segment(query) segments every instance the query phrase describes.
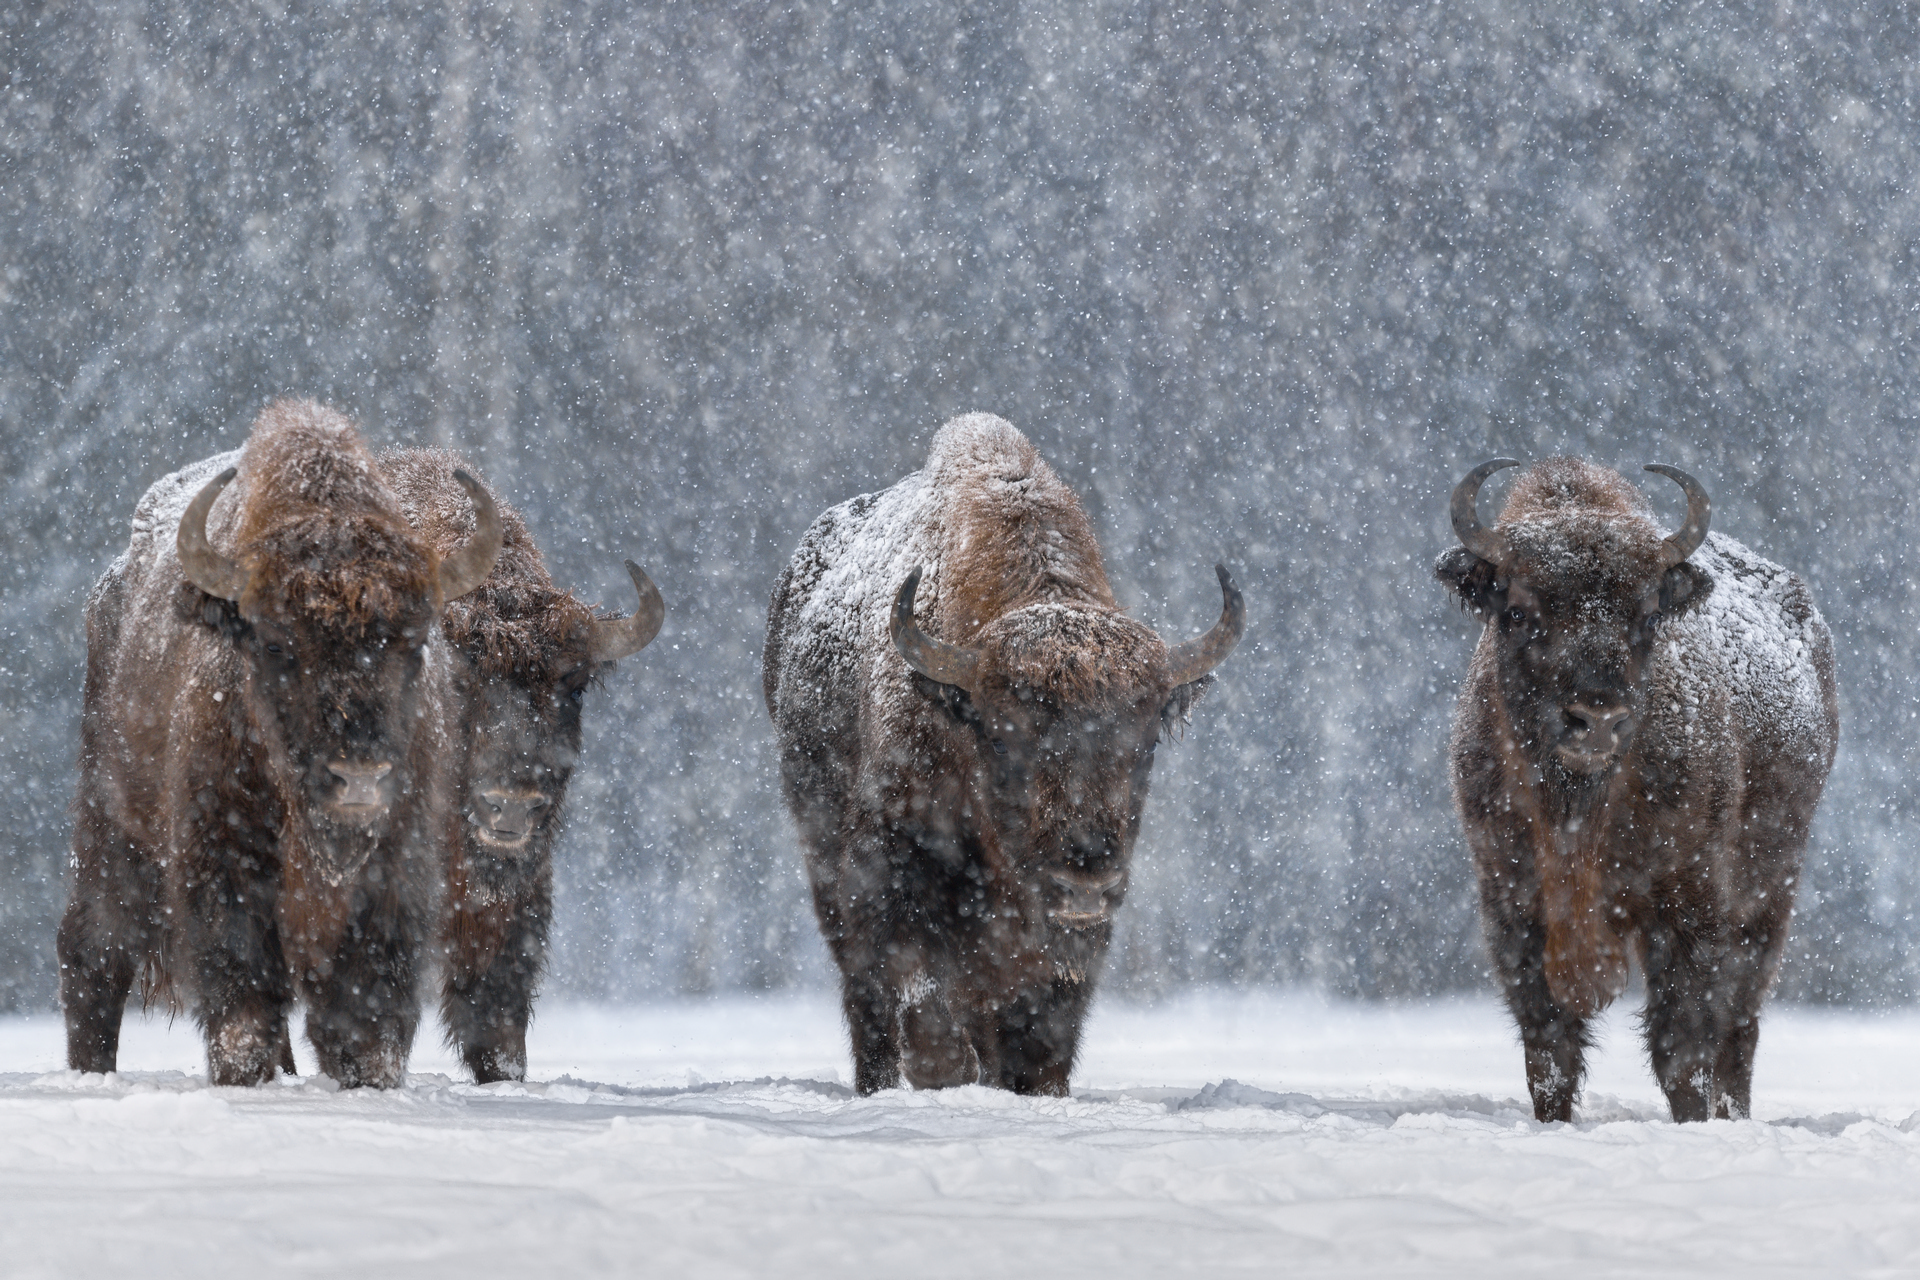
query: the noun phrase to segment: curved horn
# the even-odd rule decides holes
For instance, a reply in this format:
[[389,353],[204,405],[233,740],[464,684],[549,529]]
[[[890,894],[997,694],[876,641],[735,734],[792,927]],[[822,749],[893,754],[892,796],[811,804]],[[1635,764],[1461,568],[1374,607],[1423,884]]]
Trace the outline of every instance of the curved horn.
[[1688,503],[1687,518],[1679,530],[1665,539],[1663,545],[1664,567],[1671,568],[1683,562],[1704,542],[1710,524],[1711,504],[1709,496],[1697,480],[1677,468],[1661,464],[1648,464],[1644,470],[1665,475],[1679,484],[1687,495]]
[[657,587],[635,562],[626,559],[625,566],[639,596],[639,606],[629,617],[595,622],[590,633],[589,645],[591,658],[596,662],[613,662],[641,651],[657,636],[664,620],[665,606]]
[[929,679],[971,692],[976,689],[980,659],[978,651],[947,643],[928,636],[914,622],[914,602],[923,568],[915,566],[901,587],[895,601],[889,623],[890,636],[896,648],[910,667]]
[[208,595],[229,600],[238,600],[247,585],[249,574],[245,568],[213,549],[207,537],[206,522],[210,509],[227,484],[235,478],[236,468],[228,467],[204,486],[196,495],[181,518],[176,537],[177,554],[188,579]]
[[1488,476],[1498,470],[1520,465],[1517,459],[1497,458],[1481,464],[1468,474],[1454,489],[1450,508],[1452,526],[1461,543],[1482,559],[1498,567],[1510,553],[1502,534],[1481,525],[1476,506],[1478,491]]
[[455,469],[454,478],[467,492],[475,508],[476,524],[475,532],[464,545],[443,560],[438,569],[443,601],[451,601],[475,589],[486,579],[499,555],[502,546],[503,530],[492,498],[473,476],[463,469]]
[[1206,635],[1170,648],[1168,662],[1171,679],[1175,685],[1190,683],[1206,676],[1234,649],[1244,633],[1245,613],[1243,597],[1223,563],[1215,565],[1223,596],[1223,607],[1219,620]]

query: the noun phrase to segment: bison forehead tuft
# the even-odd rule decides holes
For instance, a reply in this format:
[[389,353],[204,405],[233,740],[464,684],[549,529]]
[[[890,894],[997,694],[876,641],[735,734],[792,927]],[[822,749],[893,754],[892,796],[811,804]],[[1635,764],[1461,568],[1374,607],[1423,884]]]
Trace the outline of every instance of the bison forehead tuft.
[[247,557],[252,574],[244,611],[285,620],[311,619],[349,639],[353,633],[424,630],[434,614],[438,567],[430,551],[403,522],[360,515],[348,519],[317,510],[281,523],[249,547]]
[[1103,710],[1118,710],[1166,692],[1167,647],[1150,628],[1118,611],[1051,603],[1028,606],[1003,615],[981,630],[976,640],[991,678],[1013,686],[1024,686],[1061,705]]
[[1574,510],[1501,525],[1512,556],[1501,566],[1506,576],[1525,581],[1553,601],[1568,602],[1598,598],[1634,600],[1662,574],[1662,534],[1643,516],[1587,510]]
[[591,660],[591,635],[597,612],[570,593],[538,584],[495,577],[477,591],[449,604],[442,619],[447,640],[467,656],[482,678],[537,686],[554,684]]

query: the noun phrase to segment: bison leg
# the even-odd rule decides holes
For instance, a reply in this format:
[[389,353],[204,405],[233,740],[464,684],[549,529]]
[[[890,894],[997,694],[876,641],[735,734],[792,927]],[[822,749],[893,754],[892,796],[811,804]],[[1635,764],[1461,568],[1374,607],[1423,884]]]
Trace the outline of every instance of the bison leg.
[[1070,1072],[1077,1053],[1078,1041],[1092,993],[1092,984],[1056,982],[1048,992],[1035,993],[1000,1010],[996,1026],[998,1073],[997,1084],[1015,1093],[1068,1096]]
[[60,924],[57,940],[61,995],[67,1030],[69,1068],[79,1071],[104,1073],[116,1070],[118,1044],[124,1011],[136,967],[125,946],[98,940],[98,931],[88,904],[77,891]]
[[479,974],[464,974],[449,966],[443,986],[441,1006],[449,1044],[455,1048],[477,1084],[526,1079],[526,1034],[545,949],[537,930],[523,926],[515,930],[487,967]]
[[1779,965],[1787,937],[1788,908],[1782,907],[1740,931],[1723,962],[1719,983],[1722,1033],[1713,1075],[1717,1087],[1716,1118],[1743,1119],[1751,1116],[1751,1083],[1762,1003]]
[[1584,1079],[1584,1054],[1592,1042],[1588,1021],[1561,1006],[1553,999],[1545,974],[1545,932],[1542,923],[1516,906],[1516,894],[1506,893],[1507,883],[1483,876],[1483,906],[1490,955],[1507,1004],[1521,1034],[1529,1092],[1538,1122],[1569,1122]]
[[1715,1073],[1720,1046],[1714,1002],[1720,948],[1703,944],[1678,928],[1665,924],[1646,931],[1646,980],[1648,999],[1642,1022],[1654,1072],[1668,1099],[1675,1122],[1702,1121],[1711,1117],[1717,1096]]
[[293,996],[274,917],[279,877],[265,869],[278,863],[256,843],[250,845],[240,831],[215,829],[186,845],[199,851],[183,859],[184,919],[180,924],[184,953],[192,969],[197,1000],[194,1013],[206,1040],[210,1082],[217,1085],[250,1086],[269,1081],[288,1056],[287,1010]]
[[331,973],[306,983],[309,1004],[307,1032],[322,1071],[345,1087],[395,1088],[404,1083],[405,1071],[419,1017],[411,950],[384,940],[361,939],[361,946],[337,955]]
[[948,1088],[981,1082],[981,1061],[973,1042],[954,1016],[945,994],[934,989],[910,996],[901,1013],[901,1068],[907,1080],[917,1089]]
[[851,1035],[856,1091],[863,1096],[900,1085],[900,1053],[894,1030],[899,1006],[895,993],[875,975],[845,975],[843,982],[843,1008]]
[[[74,845],[77,872],[74,887],[57,933],[61,998],[68,1034],[68,1063],[72,1069],[89,1072],[114,1072],[124,1009],[139,962],[155,951],[153,914],[161,891],[152,871],[153,864],[104,817],[99,805],[83,800],[78,808]],[[82,784],[82,796],[92,793],[90,785]]]

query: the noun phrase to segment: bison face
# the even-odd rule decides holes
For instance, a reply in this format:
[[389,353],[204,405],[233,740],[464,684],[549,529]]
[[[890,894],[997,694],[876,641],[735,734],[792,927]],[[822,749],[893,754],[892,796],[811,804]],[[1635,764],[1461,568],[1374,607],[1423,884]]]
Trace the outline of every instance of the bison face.
[[587,663],[554,681],[516,682],[496,679],[478,681],[466,704],[471,708],[469,780],[466,814],[474,841],[497,860],[514,863],[534,860],[549,845],[581,745],[581,709],[595,667]]
[[[1498,529],[1481,528],[1472,511],[1472,493],[1455,495],[1455,523],[1464,545],[1444,554],[1434,570],[1462,602],[1488,622],[1482,651],[1490,655],[1518,746],[1549,775],[1573,781],[1600,778],[1615,769],[1629,750],[1644,709],[1645,673],[1661,623],[1705,598],[1711,580],[1684,560],[1706,535],[1706,495],[1687,477],[1691,519],[1681,533],[1662,539],[1637,492],[1615,473],[1570,459],[1555,459],[1524,476]],[[1461,483],[1476,490],[1486,467]]]
[[1643,709],[1646,668],[1660,625],[1700,595],[1706,579],[1687,564],[1665,569],[1638,556],[1612,561],[1629,572],[1570,579],[1553,572],[1551,565],[1568,561],[1562,556],[1520,558],[1503,572],[1459,547],[1443,559],[1439,575],[1457,590],[1464,604],[1486,619],[1501,691],[1522,746],[1531,757],[1576,777],[1597,776],[1615,765],[1630,747]]
[[460,683],[469,745],[466,811],[474,845],[498,865],[536,866],[549,847],[581,744],[581,712],[588,686],[652,641],[664,620],[664,604],[656,587],[636,563],[625,562],[639,598],[639,607],[628,617],[601,617],[568,593],[505,572],[468,601],[447,610],[445,630],[467,660]]
[[999,847],[1008,854],[1054,926],[1081,931],[1107,925],[1126,893],[1131,852],[1136,839],[1167,698],[1157,688],[1129,701],[1073,705],[1023,681],[988,681],[978,694],[915,676],[915,684],[971,732],[977,792],[986,803]]
[[896,596],[888,632],[911,671],[915,688],[971,729],[976,765],[1000,847],[1041,899],[1053,924],[1070,930],[1104,928],[1122,899],[1156,745],[1164,726],[1181,719],[1245,630],[1243,599],[1224,566],[1215,566],[1223,597],[1222,617],[1206,635],[1168,648],[1152,630],[1114,609],[1055,603],[1029,605],[997,617],[978,631],[973,648],[949,644],[924,634],[913,617],[921,569],[912,569]]
[[344,637],[326,620],[309,616],[240,618],[244,705],[291,789],[303,797],[308,817],[318,828],[379,831],[396,796],[411,783],[407,762],[422,707],[424,647],[433,617],[430,597],[397,625],[383,620]]

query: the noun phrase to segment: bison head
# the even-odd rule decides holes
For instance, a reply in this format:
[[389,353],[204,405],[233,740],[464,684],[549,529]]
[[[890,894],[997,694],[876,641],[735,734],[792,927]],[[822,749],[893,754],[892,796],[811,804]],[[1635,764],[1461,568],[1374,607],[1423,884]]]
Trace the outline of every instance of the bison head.
[[1578,785],[1610,775],[1627,752],[1644,711],[1644,672],[1661,623],[1704,600],[1712,580],[1685,561],[1707,537],[1711,501],[1696,480],[1671,466],[1648,466],[1680,483],[1688,498],[1688,516],[1680,531],[1664,536],[1652,521],[1643,496],[1618,473],[1576,459],[1555,457],[1530,469],[1517,483],[1495,529],[1481,525],[1475,507],[1479,487],[1493,471],[1520,464],[1505,458],[1483,463],[1458,484],[1452,497],[1452,524],[1463,545],[1442,555],[1434,572],[1488,624],[1483,652],[1490,652],[1519,746],[1549,780]]
[[397,514],[306,507],[274,521],[245,543],[242,564],[213,549],[206,533],[207,513],[236,472],[231,467],[204,486],[183,515],[176,538],[179,557],[187,578],[206,595],[205,618],[231,638],[241,658],[241,696],[249,721],[312,832],[322,837],[320,855],[334,855],[329,878],[341,879],[359,864],[344,846],[371,847],[350,834],[382,832],[395,798],[412,784],[408,762],[422,708],[424,650],[443,602],[473,589],[486,576],[500,547],[500,525],[486,492],[463,473],[459,477],[477,507],[478,532],[459,552],[436,564],[432,553]]
[[581,711],[587,687],[614,663],[643,649],[658,633],[666,611],[658,589],[635,563],[625,562],[640,603],[634,614],[624,618],[599,618],[566,593],[514,583],[492,586],[457,621],[449,617],[449,632],[471,661],[466,700],[470,738],[468,816],[474,839],[502,869],[536,860],[555,824],[581,743]]
[[1123,897],[1155,749],[1166,728],[1182,719],[1214,667],[1235,647],[1244,628],[1244,605],[1225,567],[1217,567],[1224,599],[1221,619],[1205,637],[1169,648],[1148,628],[1115,610],[1054,603],[1033,604],[1007,613],[982,628],[969,648],[928,637],[913,620],[914,601],[922,570],[914,568],[897,594],[890,625],[893,643],[917,677],[916,684],[972,732],[976,768],[998,843],[1042,900],[1049,920],[1063,929],[1082,930],[1105,926]]

